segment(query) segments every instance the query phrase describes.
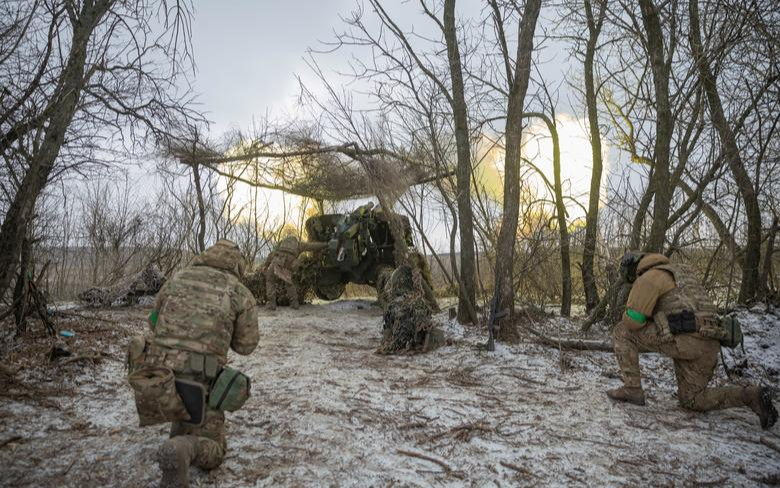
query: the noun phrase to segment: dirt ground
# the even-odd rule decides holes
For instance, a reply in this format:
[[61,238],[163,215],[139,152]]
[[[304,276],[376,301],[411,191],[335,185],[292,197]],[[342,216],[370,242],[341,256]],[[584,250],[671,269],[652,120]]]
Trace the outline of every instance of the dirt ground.
[[[254,379],[253,396],[244,409],[228,416],[228,454],[222,467],[210,473],[194,471],[193,486],[212,487],[276,486],[750,486],[780,483],[780,453],[758,441],[780,444],[779,429],[761,431],[756,417],[745,409],[694,415],[677,407],[671,362],[654,355],[642,356],[649,403],[645,408],[611,403],[602,392],[621,383],[612,354],[561,351],[527,341],[513,346],[500,345],[494,354],[483,351],[484,333],[438,317],[446,331],[449,345],[426,355],[381,356],[374,353],[381,334],[381,311],[368,299],[303,306],[299,313],[283,308],[274,313],[261,312],[261,345],[250,357],[231,356],[236,365]],[[153,454],[167,433],[165,427],[138,428],[130,390],[124,379],[124,350],[131,336],[142,331],[148,309],[137,307],[102,311],[71,310],[57,324],[76,333],[61,344],[76,355],[51,361],[46,357],[53,344],[42,334],[24,342],[2,337],[0,353],[0,486],[154,486],[159,474]],[[780,320],[774,315],[746,312],[747,354],[727,355],[739,381],[760,381],[780,387]],[[561,319],[538,325],[553,334],[570,334],[578,325]],[[717,382],[727,381],[720,367]]]

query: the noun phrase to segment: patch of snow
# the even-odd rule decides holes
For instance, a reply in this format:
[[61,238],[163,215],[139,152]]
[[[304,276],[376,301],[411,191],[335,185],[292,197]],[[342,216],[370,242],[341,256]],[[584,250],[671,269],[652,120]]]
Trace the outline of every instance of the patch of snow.
[[[291,486],[569,486],[575,484],[598,486],[698,485],[755,486],[760,480],[780,473],[780,463],[775,452],[756,442],[760,434],[776,438],[776,432],[762,432],[753,413],[743,408],[701,414],[683,410],[677,405],[675,379],[671,361],[658,355],[643,355],[641,364],[649,401],[646,407],[612,403],[602,392],[621,383],[613,354],[569,352],[528,342],[515,345],[498,344],[494,353],[484,351],[485,331],[444,320],[445,333],[458,341],[427,354],[394,356],[375,355],[381,333],[381,309],[357,299],[337,302],[302,306],[300,312],[281,307],[275,312],[261,311],[261,344],[250,356],[230,355],[233,365],[253,377],[253,396],[242,410],[227,415],[228,452],[223,466],[209,473],[193,470],[194,487]],[[109,357],[94,366],[85,362],[20,371],[19,380],[41,388],[59,385],[73,393],[50,398],[56,406],[44,406],[29,399],[0,397],[0,442],[15,435],[22,438],[1,448],[2,484],[40,486],[155,486],[159,479],[154,453],[167,434],[165,425],[140,429],[121,362],[129,337],[143,329],[147,310],[132,308],[110,311],[122,338],[111,337],[103,345]],[[779,319],[743,311],[749,364],[777,367]],[[577,322],[559,318],[544,327],[550,334],[577,330]],[[768,384],[778,387],[778,377],[754,368]],[[728,382],[720,367],[714,384]],[[78,331],[77,341],[86,341],[86,331]]]

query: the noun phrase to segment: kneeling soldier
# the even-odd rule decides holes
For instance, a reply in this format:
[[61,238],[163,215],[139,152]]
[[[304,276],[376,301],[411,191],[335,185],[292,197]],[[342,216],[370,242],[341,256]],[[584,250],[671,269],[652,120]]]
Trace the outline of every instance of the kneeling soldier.
[[173,421],[169,438],[158,451],[163,487],[189,487],[189,468],[191,464],[205,470],[212,470],[222,463],[225,453],[224,412],[239,409],[249,396],[249,378],[227,366],[228,349],[246,356],[254,351],[259,341],[258,321],[254,297],[240,281],[243,271],[243,259],[236,245],[232,241],[222,240],[194,259],[193,263],[175,274],[164,286],[157,295],[149,321],[153,332],[153,339],[133,338],[129,353],[130,373],[129,380],[134,391],[141,426]]
[[746,406],[752,409],[759,417],[762,428],[768,429],[777,421],[778,413],[772,403],[773,393],[769,388],[759,386],[706,388],[717,365],[718,355],[725,332],[716,315],[716,308],[701,285],[683,266],[671,264],[668,258],[660,254],[647,254],[630,251],[625,254],[620,264],[622,277],[632,285],[623,319],[614,329],[614,351],[623,376],[624,386],[607,392],[610,398],[639,405],[645,405],[645,396],[641,384],[639,361],[639,350],[647,350],[663,354],[673,359],[678,385],[678,401],[686,410],[705,411]]

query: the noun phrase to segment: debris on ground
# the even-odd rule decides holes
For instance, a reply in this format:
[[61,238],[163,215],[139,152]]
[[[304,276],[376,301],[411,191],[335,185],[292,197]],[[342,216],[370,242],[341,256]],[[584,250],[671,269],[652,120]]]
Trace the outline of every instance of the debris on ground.
[[[383,320],[382,311],[367,299],[304,305],[299,311],[260,312],[261,344],[253,356],[231,356],[233,365],[253,378],[253,396],[243,409],[227,416],[228,454],[222,467],[209,473],[193,470],[194,487],[287,486],[755,486],[780,480],[780,456],[770,445],[780,445],[779,430],[762,431],[754,414],[745,408],[700,414],[678,408],[672,360],[653,354],[641,356],[648,404],[644,407],[611,403],[603,392],[620,384],[618,367],[611,353],[569,350],[540,344],[529,334],[517,345],[498,343],[495,353],[484,352],[485,331],[447,320],[446,312],[432,317],[441,324],[448,344],[424,355],[377,355]],[[74,356],[101,359],[49,362],[44,356],[53,344],[42,332],[23,340],[0,336],[0,459],[3,486],[50,486],[83,487],[123,486],[154,487],[160,479],[154,453],[166,437],[166,426],[139,429],[131,392],[125,381],[124,355],[129,338],[145,329],[148,307],[76,312],[112,322],[73,317],[58,319],[58,326],[76,332],[73,338],[58,338]],[[780,319],[774,313],[743,311],[747,365],[740,380],[778,386]],[[554,337],[576,338],[580,325],[576,320],[552,317],[535,323],[541,333]],[[714,383],[731,381],[720,366]],[[725,356],[731,370],[737,357]]]
[[153,297],[161,288],[165,280],[164,276],[157,266],[150,264],[140,272],[123,279],[119,283],[112,286],[90,288],[79,294],[79,300],[85,307],[94,308],[99,308],[113,306],[124,306],[137,304],[144,297]]

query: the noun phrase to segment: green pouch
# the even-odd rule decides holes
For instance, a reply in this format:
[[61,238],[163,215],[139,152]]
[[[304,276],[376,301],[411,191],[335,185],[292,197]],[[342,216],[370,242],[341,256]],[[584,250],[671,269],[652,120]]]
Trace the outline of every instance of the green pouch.
[[733,349],[743,343],[743,335],[741,325],[736,317],[732,316],[724,316],[720,318],[720,324],[726,334],[720,341],[721,346]]
[[215,381],[209,395],[209,407],[218,410],[232,412],[241,408],[250,396],[251,384],[250,378],[239,371],[229,367],[225,367]]

